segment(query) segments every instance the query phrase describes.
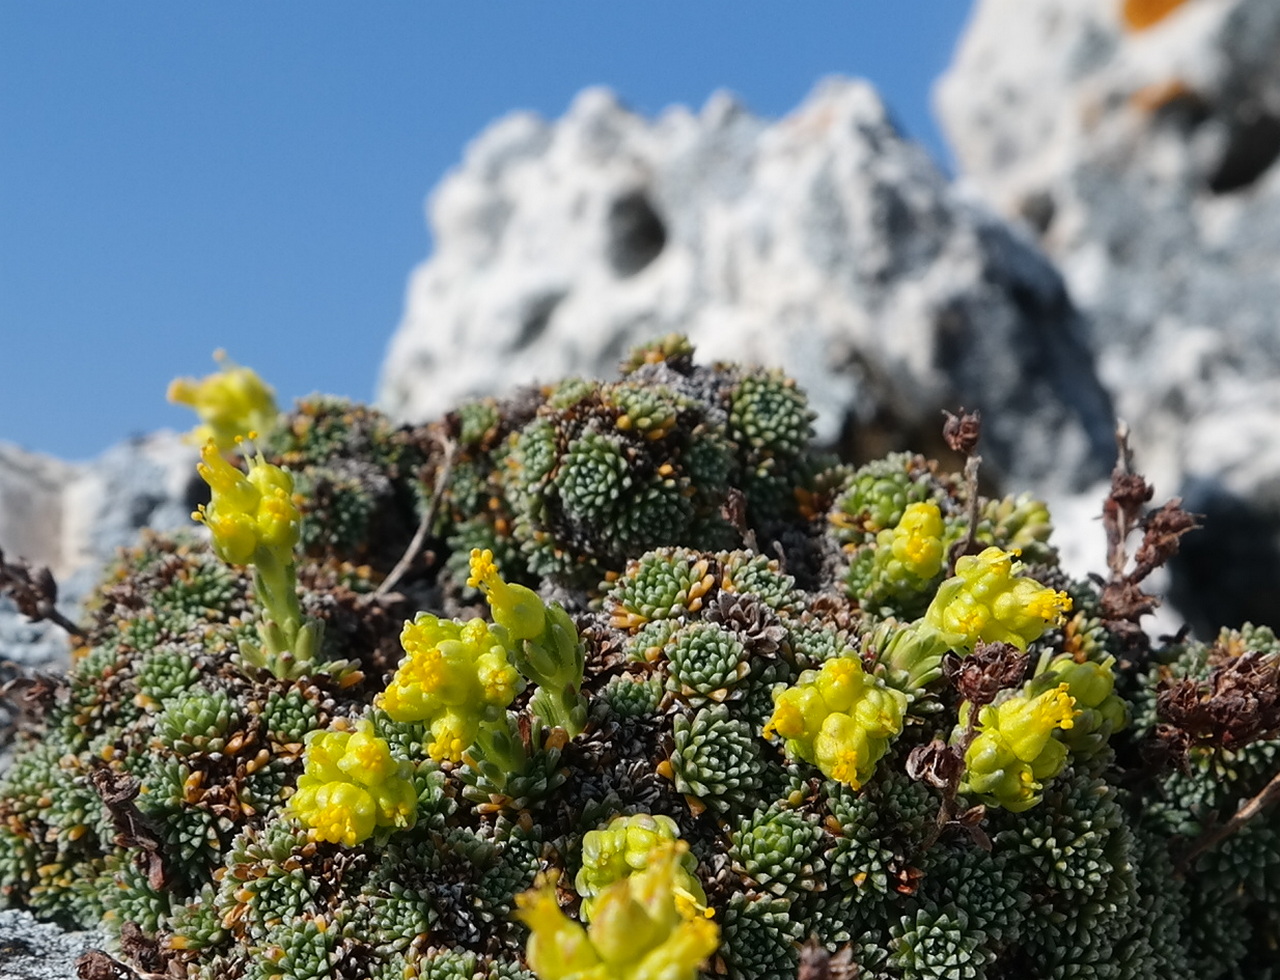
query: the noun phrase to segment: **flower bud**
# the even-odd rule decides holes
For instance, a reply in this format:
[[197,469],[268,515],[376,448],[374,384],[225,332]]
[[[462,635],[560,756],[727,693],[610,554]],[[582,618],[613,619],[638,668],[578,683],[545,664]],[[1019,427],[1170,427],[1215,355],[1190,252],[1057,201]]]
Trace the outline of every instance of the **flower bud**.
[[[1062,730],[1072,728],[1078,713],[1066,683],[1037,694],[1028,693],[1031,685],[997,704],[981,707],[977,733],[965,752],[965,771],[960,791],[976,795],[983,801],[1018,813],[1039,803],[1044,782],[1060,773],[1067,761],[1067,747],[1055,736]],[[961,711],[962,725],[968,721],[967,704]]]
[[167,393],[168,401],[191,406],[203,422],[193,430],[189,438],[200,445],[212,439],[220,451],[233,449],[239,438],[248,437],[253,431],[266,431],[275,424],[279,414],[272,389],[252,370],[235,364],[228,359],[224,351],[218,350],[213,357],[223,366],[221,370],[202,379],[180,378],[171,382]]
[[1023,651],[1047,629],[1060,623],[1072,602],[1065,593],[1046,588],[1034,580],[1018,576],[1022,566],[1013,560],[1013,556],[996,547],[989,547],[979,554],[961,557],[957,563],[955,576],[943,582],[925,614],[925,623],[939,633],[956,651],[970,651],[978,641],[1009,643]]
[[883,682],[866,674],[856,655],[829,659],[819,671],[804,670],[795,685],[774,694],[775,711],[762,732],[767,739],[782,735],[788,755],[815,764],[826,776],[858,788],[872,775],[876,764],[885,753],[894,737],[901,732],[906,705],[906,695],[883,686]]
[[392,759],[388,743],[376,735],[370,722],[362,719],[354,732],[332,730],[312,734],[304,754],[304,771],[298,780],[296,792],[289,802],[289,811],[308,828],[313,839],[353,846],[372,836],[380,828],[408,828],[416,821],[417,792],[410,778],[410,764]]

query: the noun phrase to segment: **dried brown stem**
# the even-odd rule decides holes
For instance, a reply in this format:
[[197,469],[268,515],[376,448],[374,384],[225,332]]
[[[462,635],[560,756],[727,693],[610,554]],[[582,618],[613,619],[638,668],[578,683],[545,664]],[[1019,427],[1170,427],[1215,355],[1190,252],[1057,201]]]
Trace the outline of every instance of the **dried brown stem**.
[[375,600],[389,593],[409,569],[420,552],[438,511],[449,482],[458,447],[456,441],[444,436],[439,437],[443,455],[443,459],[437,474],[432,496],[412,539],[405,552],[392,570],[371,595]]
[[1144,506],[1152,497],[1153,489],[1142,476],[1134,472],[1132,450],[1129,444],[1129,428],[1122,419],[1117,424],[1115,436],[1117,445],[1117,460],[1111,476],[1111,488],[1103,507],[1103,522],[1107,539],[1107,561],[1111,582],[1136,584],[1136,579],[1126,575],[1128,560],[1126,542],[1130,534],[1141,521]]
[[756,534],[747,521],[747,502],[745,494],[739,489],[735,487],[730,487],[721,510],[723,516],[734,528],[740,535],[745,549],[759,555],[759,548]]
[[960,557],[975,553],[976,549],[975,545],[980,503],[978,487],[978,477],[982,456],[974,454],[967,457],[964,469],[966,492],[968,496],[966,518],[967,528],[965,536],[960,543],[951,549],[949,573],[954,574],[956,563]]
[[8,562],[0,550],[0,594],[8,594],[21,613],[33,621],[50,621],[80,640],[86,637],[86,632],[56,609],[58,591],[56,582],[49,568],[45,567],[32,568],[28,563],[20,559],[16,562]]
[[1189,866],[1192,860],[1200,854],[1210,849],[1237,831],[1269,805],[1280,798],[1280,773],[1277,773],[1260,792],[1245,802],[1227,822],[1203,834],[1194,841],[1188,851],[1183,855],[1182,862],[1184,867]]
[[967,530],[964,538],[952,545],[948,557],[948,574],[953,574],[959,558],[974,553],[978,550],[975,545],[980,503],[978,478],[982,458],[976,451],[981,431],[981,416],[979,412],[966,413],[962,407],[959,416],[944,411],[945,421],[943,432],[944,440],[952,450],[964,454],[966,458],[963,472],[967,497],[966,516]]

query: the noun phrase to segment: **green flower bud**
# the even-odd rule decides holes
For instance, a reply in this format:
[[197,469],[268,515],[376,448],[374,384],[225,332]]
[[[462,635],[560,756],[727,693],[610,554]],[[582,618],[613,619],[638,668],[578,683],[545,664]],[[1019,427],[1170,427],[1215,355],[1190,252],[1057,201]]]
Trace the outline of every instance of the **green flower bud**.
[[[672,819],[661,815],[639,814],[615,817],[605,829],[587,832],[582,839],[582,866],[575,878],[574,887],[582,898],[581,914],[584,921],[592,921],[599,896],[612,884],[649,867],[652,858],[663,846],[679,840],[678,827]],[[677,887],[688,893],[698,904],[705,906],[706,896],[694,873],[696,862],[689,852],[685,851],[675,874]]]
[[1049,627],[1059,624],[1072,603],[1066,593],[1046,588],[1035,581],[1018,575],[1022,565],[1009,553],[992,546],[978,555],[962,557],[957,563],[955,576],[943,582],[924,616],[925,624],[933,628],[957,651],[970,651],[978,641],[1011,643],[1023,651]]
[[[1065,766],[1068,754],[1065,744],[1053,737],[1059,729],[1071,729],[1077,713],[1066,682],[1036,695],[1020,692],[995,705],[984,706],[979,713],[979,731],[966,750],[962,791],[975,794],[986,803],[1017,812],[1028,809],[1040,802],[1043,783],[1057,775]],[[967,720],[967,703],[961,715],[962,724]]]
[[857,656],[829,659],[820,670],[803,671],[796,685],[775,694],[775,712],[763,731],[766,738],[782,735],[788,755],[817,765],[828,777],[858,788],[869,778],[894,737],[901,732],[907,701],[903,693],[885,687],[882,681],[865,673]]

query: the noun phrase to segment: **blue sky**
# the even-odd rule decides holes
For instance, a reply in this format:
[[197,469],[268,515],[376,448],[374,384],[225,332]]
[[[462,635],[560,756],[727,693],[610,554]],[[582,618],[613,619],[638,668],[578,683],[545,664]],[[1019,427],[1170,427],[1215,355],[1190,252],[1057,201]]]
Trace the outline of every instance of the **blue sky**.
[[929,87],[948,62],[970,0],[682,0],[329,2],[107,3],[5,0],[0,13],[0,439],[70,459],[86,459],[134,433],[192,424],[189,414],[164,402],[165,386],[174,375],[208,373],[216,346],[263,373],[285,402],[316,389],[368,400],[401,309],[407,275],[431,250],[423,213],[424,198],[481,128],[510,110],[531,109],[553,118],[587,85],[607,84],[636,110],[652,115],[673,102],[699,106],[719,87],[735,91],[759,114],[778,117],[794,107],[821,77],[836,73],[868,77],[879,87],[905,129],[939,157],[945,152],[929,109]]

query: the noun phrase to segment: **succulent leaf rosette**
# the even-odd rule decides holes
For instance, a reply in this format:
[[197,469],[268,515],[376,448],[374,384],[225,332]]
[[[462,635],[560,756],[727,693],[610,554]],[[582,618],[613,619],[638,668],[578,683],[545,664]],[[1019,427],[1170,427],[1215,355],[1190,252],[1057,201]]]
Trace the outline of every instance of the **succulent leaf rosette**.
[[201,415],[201,475],[212,491],[194,534],[150,536],[122,555],[94,594],[66,683],[25,678],[25,712],[0,789],[0,903],[67,926],[102,925],[133,972],[184,980],[696,980],[773,980],[855,974],[865,980],[1038,977],[1197,980],[1275,977],[1280,921],[1280,639],[1260,625],[1154,640],[1142,631],[1142,579],[1195,523],[1174,504],[1145,514],[1146,484],[1122,466],[1103,515],[1109,542],[1142,558],[1111,562],[1109,580],[1074,579],[1058,564],[1047,506],[1029,496],[982,497],[976,471],[977,419],[967,422],[963,475],[907,452],[853,466],[814,449],[807,398],[791,378],[768,368],[698,363],[685,337],[645,344],[625,359],[621,382],[577,378],[467,404],[433,422],[401,426],[372,409],[317,395],[280,414],[266,385],[245,367],[175,383],[171,394]]

